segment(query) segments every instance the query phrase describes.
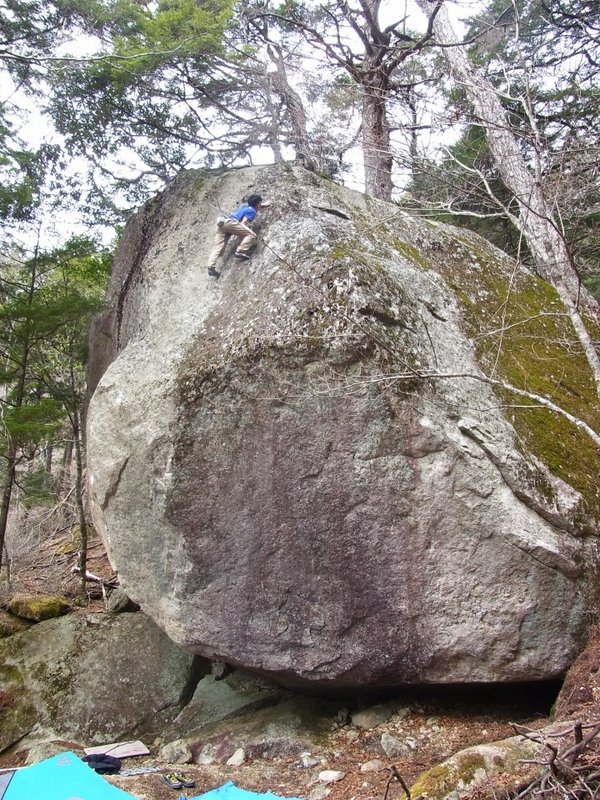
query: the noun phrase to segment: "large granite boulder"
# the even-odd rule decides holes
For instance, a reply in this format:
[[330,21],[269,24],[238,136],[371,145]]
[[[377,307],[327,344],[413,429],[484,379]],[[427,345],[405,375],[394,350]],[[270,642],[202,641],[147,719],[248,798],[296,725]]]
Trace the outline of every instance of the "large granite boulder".
[[[554,290],[472,233],[408,216],[395,206],[379,202],[299,170],[262,166],[211,176],[186,172],[129,223],[118,254],[105,312],[93,326],[91,380],[99,381],[89,409],[89,480],[94,518],[127,594],[175,640],[197,653],[268,674],[286,683],[339,687],[548,679],[562,675],[579,649],[589,605],[596,602],[596,536],[600,514],[598,451],[591,438],[562,414],[539,408],[533,399],[511,392],[510,385],[543,396],[599,430],[599,413],[594,384]],[[226,255],[220,281],[207,277],[205,263],[214,233],[214,217],[252,190],[271,195],[274,206],[263,212],[257,250],[247,265]]]

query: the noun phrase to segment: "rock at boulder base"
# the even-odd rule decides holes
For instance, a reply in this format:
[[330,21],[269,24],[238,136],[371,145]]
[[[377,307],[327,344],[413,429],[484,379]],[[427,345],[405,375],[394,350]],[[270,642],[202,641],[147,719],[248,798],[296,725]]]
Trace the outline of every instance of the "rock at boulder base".
[[163,723],[170,710],[175,715],[191,683],[198,679],[194,656],[178,647],[144,613],[130,614],[93,614],[93,625],[86,617],[72,615],[38,623],[28,630],[0,641],[0,696],[11,700],[5,705],[0,705],[0,751],[23,739],[35,729],[36,738],[61,739],[88,744],[105,744]]

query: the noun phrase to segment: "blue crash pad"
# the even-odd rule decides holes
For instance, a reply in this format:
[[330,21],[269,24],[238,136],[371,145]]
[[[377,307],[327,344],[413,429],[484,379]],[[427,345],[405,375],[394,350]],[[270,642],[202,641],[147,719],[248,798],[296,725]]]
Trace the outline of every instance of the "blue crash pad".
[[[194,798],[190,798],[190,800],[284,800],[281,797],[269,792],[265,793],[256,793],[239,788],[232,782],[228,782],[222,786],[198,796]],[[296,797],[290,800],[298,800]]]
[[66,752],[15,772],[2,800],[135,800],[133,796],[111,785],[73,753]]

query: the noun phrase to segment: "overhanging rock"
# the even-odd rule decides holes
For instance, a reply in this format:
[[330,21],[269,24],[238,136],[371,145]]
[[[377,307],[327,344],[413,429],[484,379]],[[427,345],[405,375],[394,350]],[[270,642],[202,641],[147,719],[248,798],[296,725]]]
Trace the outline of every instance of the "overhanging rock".
[[[599,459],[593,443],[562,416],[531,407],[494,380],[551,396],[594,425],[599,421],[593,382],[583,359],[560,348],[574,336],[552,289],[472,233],[409,217],[393,205],[377,202],[298,169],[263,167],[233,171],[217,177],[185,172],[129,224],[119,251],[105,313],[94,326],[91,374],[100,380],[90,404],[88,434],[90,492],[94,518],[129,596],[177,641],[200,653],[272,675],[287,683],[339,687],[548,679],[563,674],[578,649],[588,604],[594,603]],[[275,200],[264,213],[252,262],[243,265],[226,255],[220,281],[207,277],[205,263],[213,238],[215,217],[255,190]]]

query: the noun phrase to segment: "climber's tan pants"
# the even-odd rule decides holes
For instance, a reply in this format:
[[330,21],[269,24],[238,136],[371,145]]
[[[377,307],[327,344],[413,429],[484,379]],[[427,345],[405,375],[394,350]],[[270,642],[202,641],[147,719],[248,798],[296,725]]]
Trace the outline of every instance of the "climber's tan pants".
[[231,219],[225,221],[222,225],[218,225],[213,247],[210,253],[207,264],[208,267],[214,267],[218,259],[222,254],[229,236],[234,235],[240,237],[241,241],[238,246],[236,252],[246,253],[256,244],[256,234],[249,228],[236,220]]

